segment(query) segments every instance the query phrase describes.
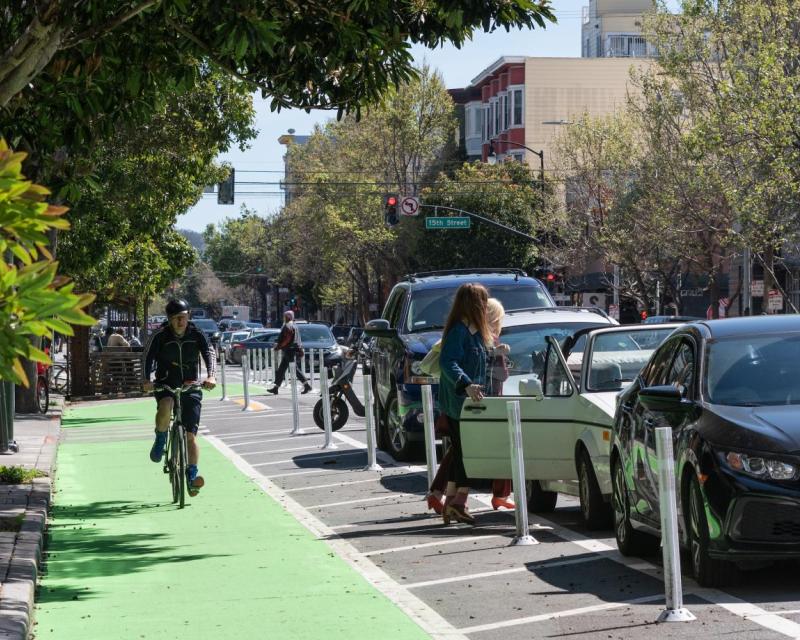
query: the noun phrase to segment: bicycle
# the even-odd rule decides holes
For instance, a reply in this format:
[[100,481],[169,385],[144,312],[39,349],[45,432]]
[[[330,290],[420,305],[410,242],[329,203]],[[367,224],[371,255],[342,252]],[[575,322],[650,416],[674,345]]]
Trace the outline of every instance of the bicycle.
[[172,503],[179,503],[179,508],[183,508],[185,504],[188,456],[186,435],[182,424],[181,399],[182,394],[189,391],[202,389],[202,384],[193,381],[175,389],[162,385],[154,387],[154,391],[167,391],[173,396],[174,400],[172,421],[169,429],[164,466],[164,473],[168,473],[172,490]]

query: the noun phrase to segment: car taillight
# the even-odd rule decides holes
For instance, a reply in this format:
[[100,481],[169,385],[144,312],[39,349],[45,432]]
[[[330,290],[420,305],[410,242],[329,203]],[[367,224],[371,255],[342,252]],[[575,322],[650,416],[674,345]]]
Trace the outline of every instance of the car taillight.
[[237,348],[245,348],[245,345],[241,343],[234,343],[232,346],[232,348],[236,349]]

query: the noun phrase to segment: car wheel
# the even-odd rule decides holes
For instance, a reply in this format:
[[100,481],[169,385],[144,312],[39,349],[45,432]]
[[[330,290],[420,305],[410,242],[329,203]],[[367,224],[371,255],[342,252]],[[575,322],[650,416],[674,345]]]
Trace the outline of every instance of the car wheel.
[[623,469],[621,462],[617,459],[612,465],[612,506],[615,536],[618,548],[621,554],[625,556],[646,556],[655,554],[659,547],[659,539],[634,529],[631,524],[628,498]]
[[408,436],[403,426],[401,417],[399,413],[399,404],[396,392],[392,393],[389,397],[385,408],[383,421],[385,426],[388,449],[389,453],[398,461],[408,461],[413,459],[416,448],[413,443],[409,441]]
[[687,495],[689,505],[687,516],[687,527],[689,542],[689,548],[693,575],[699,584],[704,587],[717,587],[735,584],[739,577],[738,567],[733,563],[726,561],[711,558],[709,554],[709,533],[707,517],[701,487],[693,473],[690,477]]
[[528,511],[532,513],[549,513],[554,511],[556,506],[558,496],[557,492],[543,490],[540,481],[536,480],[531,480],[526,483]]
[[581,512],[586,526],[590,530],[596,530],[609,527],[613,521],[611,508],[604,500],[598,484],[591,460],[586,450],[582,450],[578,457],[577,464],[577,471],[579,482],[579,492]]

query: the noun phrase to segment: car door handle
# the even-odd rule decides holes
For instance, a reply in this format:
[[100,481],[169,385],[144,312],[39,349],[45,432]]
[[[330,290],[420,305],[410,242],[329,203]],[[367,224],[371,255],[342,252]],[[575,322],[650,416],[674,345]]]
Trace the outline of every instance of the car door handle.
[[469,405],[465,407],[465,409],[472,412],[481,412],[485,411],[487,407],[484,405]]

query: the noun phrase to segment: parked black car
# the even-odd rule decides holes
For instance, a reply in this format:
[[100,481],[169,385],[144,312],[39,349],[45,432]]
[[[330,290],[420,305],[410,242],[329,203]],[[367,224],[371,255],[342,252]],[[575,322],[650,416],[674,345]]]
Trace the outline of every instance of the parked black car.
[[654,428],[668,425],[673,431],[681,544],[689,550],[695,578],[704,586],[717,586],[736,579],[739,567],[754,568],[778,559],[800,559],[800,330],[800,315],[779,315],[696,322],[681,327],[655,352],[636,381],[618,398],[611,453],[615,532],[619,549],[625,556],[655,550],[660,532],[657,461],[655,457]]
[[215,345],[218,345],[221,337],[221,332],[217,324],[214,320],[207,318],[193,318],[191,321],[198,329],[202,331],[210,342]]
[[[375,338],[371,354],[371,367],[374,392],[378,406],[378,445],[399,460],[409,460],[414,458],[424,440],[420,382],[425,379],[418,366],[434,343],[439,340],[458,286],[468,282],[480,283],[488,288],[491,296],[500,299],[507,311],[529,308],[554,307],[554,303],[548,291],[540,281],[517,269],[466,269],[419,273],[407,276],[392,289],[380,319],[370,321],[363,330],[366,335]],[[439,388],[435,386],[433,390],[435,399]]]

